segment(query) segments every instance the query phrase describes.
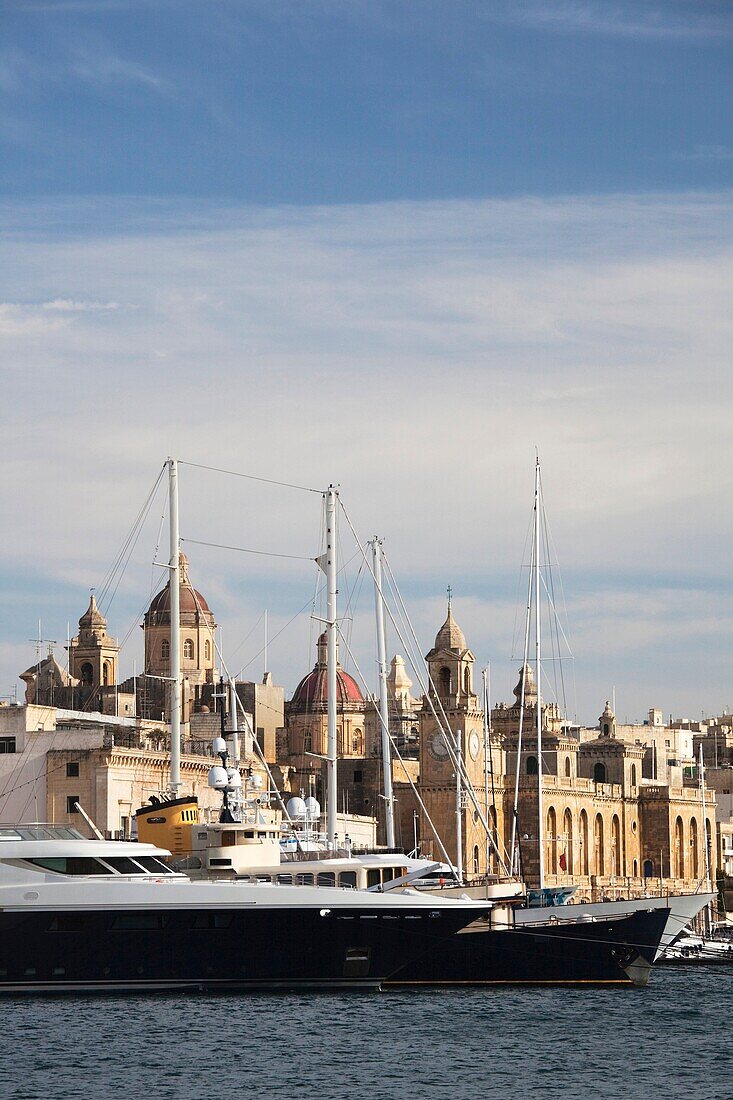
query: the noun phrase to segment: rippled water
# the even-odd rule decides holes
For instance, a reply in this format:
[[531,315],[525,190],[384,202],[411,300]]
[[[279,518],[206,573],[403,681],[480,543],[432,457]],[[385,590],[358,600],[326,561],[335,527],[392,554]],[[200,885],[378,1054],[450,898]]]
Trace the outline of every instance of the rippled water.
[[21,1100],[95,1100],[102,1097],[199,1100],[248,1094],[269,1098],[336,1100],[355,1097],[377,1100],[429,1097],[433,1100],[494,1097],[564,1098],[726,1100],[733,1098],[733,1065],[728,1034],[733,1022],[733,968],[657,969],[648,989],[501,989],[332,995],[166,996],[3,1000],[0,1036],[0,1097]]

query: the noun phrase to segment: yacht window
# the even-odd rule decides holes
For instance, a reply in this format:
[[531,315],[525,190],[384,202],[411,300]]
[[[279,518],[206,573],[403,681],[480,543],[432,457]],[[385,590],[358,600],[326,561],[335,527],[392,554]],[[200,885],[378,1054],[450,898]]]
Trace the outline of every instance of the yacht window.
[[277,876],[277,882],[282,885],[293,885],[293,876],[290,874],[281,874]]
[[339,884],[341,887],[356,888],[356,883],[357,877],[355,871],[347,871],[341,873],[339,877]]
[[314,878],[313,874],[309,873],[301,873],[296,875],[296,885],[308,885],[312,886],[314,883]]
[[130,858],[124,857],[105,857],[104,862],[120,874],[125,875],[139,875],[145,873],[143,868]]
[[380,873],[379,869],[367,869],[367,888],[380,885]]
[[259,883],[270,883],[272,878],[268,875],[257,875],[255,880]]
[[335,872],[322,872],[318,874],[317,881],[317,886],[322,886],[331,887],[335,886]]
[[233,915],[229,913],[198,913],[194,915],[191,927],[196,930],[217,930],[228,929],[232,923]]
[[383,871],[383,878],[384,882],[389,881],[397,876],[397,868],[391,867],[385,867]]
[[160,859],[150,856],[139,856],[135,855],[135,862],[139,863],[146,871],[157,874],[171,874],[175,873]]
[[26,862],[42,869],[67,875],[109,875],[110,871],[96,859],[85,857],[48,857],[27,859]]
[[119,914],[112,919],[111,926],[112,930],[159,930],[163,928],[165,921],[163,914],[140,911]]
[[52,919],[48,926],[47,930],[54,932],[80,932],[84,930],[84,916],[75,914],[60,914]]

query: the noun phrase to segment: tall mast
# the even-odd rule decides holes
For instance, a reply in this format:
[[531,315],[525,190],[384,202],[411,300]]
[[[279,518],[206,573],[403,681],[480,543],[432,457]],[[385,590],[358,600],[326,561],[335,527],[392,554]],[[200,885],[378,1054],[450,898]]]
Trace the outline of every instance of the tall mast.
[[326,803],[327,837],[329,846],[335,847],[337,830],[337,623],[337,563],[336,512],[338,493],[334,486],[330,485],[326,494],[326,535],[327,621],[327,795]]
[[382,584],[381,541],[375,536],[372,542],[374,579],[375,583],[375,607],[378,673],[379,681],[379,716],[381,731],[381,738],[383,781],[383,791],[385,807],[386,841],[389,848],[395,848],[394,807],[392,785],[392,772],[387,683],[385,620]]
[[238,767],[240,762],[240,753],[238,723],[238,701],[235,680],[229,677],[229,711],[230,733],[232,748],[232,761],[235,767]]
[[541,683],[541,624],[540,591],[540,464],[537,455],[535,479],[534,530],[534,576],[535,600],[536,681],[537,697],[536,707],[537,739],[538,811],[538,849],[539,859],[538,866],[539,888],[541,892],[544,888],[544,814],[542,796],[542,780],[543,776],[542,759],[542,706]]
[[181,738],[181,683],[180,660],[180,549],[178,495],[178,479],[177,460],[169,458],[169,518],[170,526],[169,535],[170,545],[169,580],[171,687],[170,693],[171,705],[170,723],[171,727],[171,749],[170,782],[173,797],[177,798],[181,783],[180,772]]
[[702,808],[702,834],[704,849],[705,885],[706,890],[711,890],[710,863],[707,836],[706,805],[703,752],[702,743],[699,748],[699,763],[700,785]]
[[462,730],[457,728],[456,733],[456,857],[456,866],[458,882],[463,883],[463,839],[462,804],[463,800],[461,772],[462,766]]
[[[490,694],[487,682],[488,668],[484,668],[482,672],[483,692],[483,708],[484,712],[483,729],[484,751],[484,789],[485,795],[484,802],[486,823],[491,826],[489,806],[489,720]],[[490,852],[491,848],[489,832],[487,829],[485,841],[485,873],[488,877],[490,864]]]

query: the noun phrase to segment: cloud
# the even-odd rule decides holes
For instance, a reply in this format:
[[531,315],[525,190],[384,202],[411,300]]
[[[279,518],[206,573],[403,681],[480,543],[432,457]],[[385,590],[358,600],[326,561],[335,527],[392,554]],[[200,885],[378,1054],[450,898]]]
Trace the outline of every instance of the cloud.
[[675,13],[671,5],[660,5],[645,3],[621,4],[597,3],[581,0],[525,0],[524,4],[492,5],[484,10],[485,17],[499,22],[523,26],[534,29],[566,33],[579,33],[603,36],[642,39],[699,40],[729,39],[733,34],[733,21],[729,14],[687,9],[687,13]]
[[69,299],[56,299],[42,303],[41,309],[53,311],[74,313],[114,311],[120,309],[120,304],[116,302],[82,301],[76,301]]
[[[732,329],[727,290],[733,276],[732,194],[725,193],[387,204],[326,208],[242,208],[128,200],[4,206],[6,264],[0,274],[2,358],[16,395],[0,409],[6,455],[0,506],[9,519],[0,532],[0,584],[25,595],[2,623],[6,643],[31,637],[51,591],[62,592],[65,607],[47,629],[61,637],[113,561],[166,455],[317,488],[337,480],[360,537],[381,534],[427,647],[438,626],[446,583],[452,583],[481,659],[510,652],[522,547],[531,508],[533,448],[540,447],[550,520],[569,596],[577,602],[576,663],[584,662],[581,703],[593,715],[610,676],[639,714],[666,692],[693,712],[723,694],[726,674],[715,635],[715,608],[726,600],[733,460],[728,423],[733,386],[728,366]],[[319,497],[182,466],[182,534],[189,539],[312,557],[319,546]],[[191,569],[224,626],[225,645],[235,649],[266,605],[281,626],[308,602],[315,578],[309,564],[196,547]],[[131,666],[139,633],[134,625],[160,572],[150,568],[164,525],[158,497],[111,609],[111,630],[131,638],[122,660]],[[312,664],[307,611],[271,648],[272,671],[292,687]],[[347,579],[364,593],[354,623],[361,663],[370,667],[368,589],[355,561]],[[703,699],[684,670],[680,652],[685,636],[693,640]],[[680,645],[660,670],[653,657],[670,633]],[[19,670],[0,668],[0,682]],[[352,536],[342,524],[344,552]]]

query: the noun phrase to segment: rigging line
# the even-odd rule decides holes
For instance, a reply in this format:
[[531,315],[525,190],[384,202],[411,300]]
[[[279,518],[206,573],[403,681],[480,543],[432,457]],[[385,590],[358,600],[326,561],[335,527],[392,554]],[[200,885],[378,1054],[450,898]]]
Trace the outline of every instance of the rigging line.
[[[269,638],[268,645],[275,641],[312,603],[310,596],[305,605],[288,620],[280,630]],[[256,653],[250,659],[240,670],[235,679],[238,679],[247,668],[264,653],[264,646]],[[357,554],[355,554],[341,568],[346,568]],[[341,569],[337,572],[341,573]]]
[[[554,584],[551,566],[551,554],[548,537],[546,510],[544,504],[543,489],[540,471],[539,480],[539,497],[541,530],[543,549],[546,564],[545,572],[549,577],[549,589],[546,576],[541,574],[542,583],[548,598],[548,613],[551,650],[553,657],[553,677],[555,700],[559,705],[562,699],[563,714],[566,711],[562,671],[559,620],[555,606],[554,595]],[[560,691],[558,691],[558,670],[560,674]],[[555,659],[560,665],[559,671]]]
[[[426,699],[436,722],[444,737],[444,742],[451,763],[464,782],[465,788],[484,831],[493,844],[493,835],[482,809],[470,778],[464,756],[459,750],[457,738],[453,733],[429,672],[427,678],[433,689],[433,695],[427,690],[419,667],[415,665],[415,672],[424,690]],[[373,570],[347,511],[341,501],[342,511],[362,555],[368,571],[378,591],[383,604],[401,641],[405,644],[400,631],[389,607],[384,598],[383,588],[378,586]],[[411,632],[418,647],[418,640],[401,596],[398,591],[399,598],[410,626]],[[434,695],[443,714],[444,726],[437,713],[433,704]],[[496,852],[503,869],[507,873],[506,863],[497,846]],[[383,560],[396,585],[387,557],[383,554]]]
[[103,579],[99,587],[99,598],[100,602],[104,599],[117,569],[125,554],[128,546],[139,524],[144,521],[144,517],[152,503],[164,473],[165,466],[163,466],[136,517],[130,530],[126,536],[121,547],[114,560],[112,565]]
[[520,601],[520,595],[522,583],[522,570],[527,567],[524,564],[526,557],[532,529],[532,513],[530,515],[525,536],[525,540],[520,560],[515,597],[515,615],[513,628],[511,649],[509,659],[512,663],[516,658],[516,646],[518,639],[518,625]]
[[[447,864],[453,869],[452,862],[440,836],[428,812],[424,802],[414,783],[404,762],[388,727],[378,710],[381,728],[386,730],[391,747],[401,762],[406,776],[438,844]],[[339,629],[344,644],[358,674],[364,685],[365,690],[369,695],[369,688],[358,664],[343,634]]]
[[232,661],[234,657],[251,636],[263,620],[265,612],[262,610],[258,618],[245,636],[238,645],[229,655],[229,660]]
[[[563,608],[563,613],[569,635],[570,630],[562,574],[559,564],[559,559],[552,535],[546,510],[544,506],[544,496],[541,471],[540,474],[540,489],[542,496],[544,525],[548,559],[551,560],[553,555],[557,563],[558,582]],[[562,634],[570,656],[572,657],[572,648],[559,616],[556,605],[554,575],[551,569],[550,574],[550,581],[552,592],[553,611],[555,615],[557,628]],[[560,673],[564,704],[564,709],[567,715],[567,701],[565,687],[564,670],[561,662]],[[573,679],[575,698],[574,703],[577,704],[577,693],[575,689],[575,670],[573,666]]]
[[[427,668],[427,683],[432,689],[432,693],[426,686],[420,667],[413,666],[435,720],[444,737],[444,741],[450,761],[456,772],[460,774],[462,781],[483,829],[494,849],[504,872],[509,873],[505,859],[494,839],[493,832],[479,802],[474,785],[468,773],[465,755],[459,751],[458,740],[452,730],[443,705],[429,671]],[[416,646],[418,642],[416,634],[398,587],[387,556],[383,553],[383,562],[390,576],[406,618]],[[405,642],[385,601],[384,605],[401,641]],[[432,700],[436,700],[442,715],[441,721]],[[384,602],[384,595],[380,590],[380,596]],[[508,854],[504,845],[504,856]],[[371,573],[371,565],[367,563]]]
[[108,615],[117,592],[129,564],[130,559],[141,534],[143,530],[154,501],[154,497],[151,497],[147,510],[139,525],[133,542],[131,543],[127,557],[120,571],[115,587],[105,605],[105,615]]
[[297,555],[275,552],[270,552],[215,543],[206,541],[187,538],[181,538],[180,542],[184,542],[199,545],[251,554],[261,556],[284,558],[293,560],[312,561],[316,561],[317,557],[311,556]]
[[179,459],[179,465],[184,465],[213,472],[282,487],[286,487],[298,490],[322,495],[323,490],[292,483],[250,475],[242,472],[213,467],[207,465]]

